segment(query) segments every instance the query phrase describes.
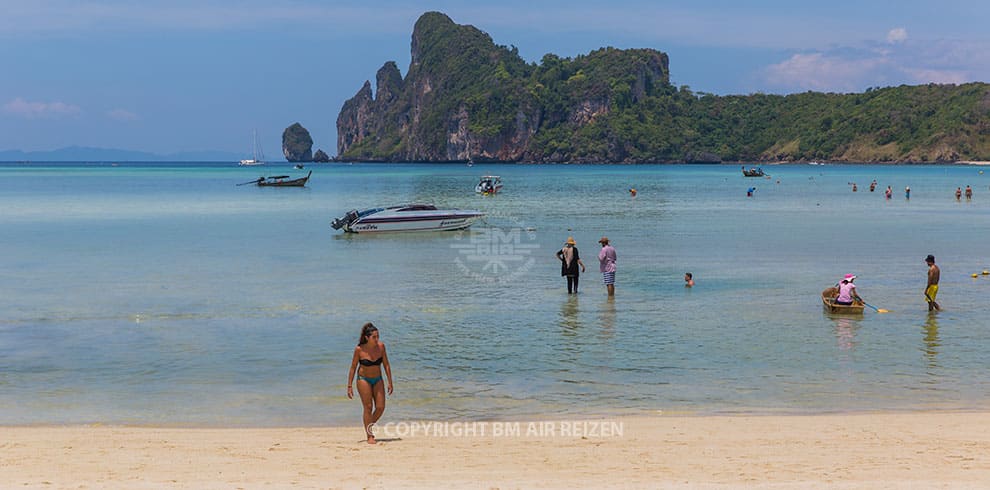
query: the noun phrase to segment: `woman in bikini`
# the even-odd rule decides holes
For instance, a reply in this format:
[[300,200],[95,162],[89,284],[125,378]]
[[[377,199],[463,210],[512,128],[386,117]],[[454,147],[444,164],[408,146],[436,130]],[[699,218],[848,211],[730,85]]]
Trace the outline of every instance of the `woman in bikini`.
[[383,372],[387,378],[387,392],[390,396],[393,391],[392,376],[385,346],[379,339],[379,330],[370,322],[363,325],[358,345],[355,348],[348,376],[347,395],[349,399],[353,398],[354,375],[357,374],[357,387],[363,406],[363,421],[367,437],[367,441],[370,445],[376,443],[372,430],[373,424],[379,420],[385,409],[386,388],[382,382]]

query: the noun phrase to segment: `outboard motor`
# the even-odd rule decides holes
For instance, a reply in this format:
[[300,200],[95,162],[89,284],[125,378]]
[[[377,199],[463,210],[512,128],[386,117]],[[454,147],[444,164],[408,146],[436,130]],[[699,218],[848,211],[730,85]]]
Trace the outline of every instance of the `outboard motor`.
[[349,225],[358,219],[359,215],[358,210],[352,210],[347,212],[344,216],[333,220],[331,226],[333,229],[338,230],[345,226]]

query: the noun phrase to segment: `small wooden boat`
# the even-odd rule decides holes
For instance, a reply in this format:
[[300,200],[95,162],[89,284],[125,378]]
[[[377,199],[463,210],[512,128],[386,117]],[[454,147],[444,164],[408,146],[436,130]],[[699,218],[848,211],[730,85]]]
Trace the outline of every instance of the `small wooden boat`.
[[744,166],[742,170],[744,177],[763,177],[765,174],[762,168],[752,168],[747,170]]
[[306,176],[300,178],[287,180],[290,176],[286,175],[278,176],[270,176],[265,178],[261,178],[256,182],[258,186],[289,187],[301,187],[305,186],[312,173],[311,169]]
[[836,304],[834,301],[837,296],[839,291],[837,287],[829,287],[822,291],[822,300],[825,311],[830,313],[845,314],[863,314],[865,306],[865,304],[859,301],[854,300],[853,305],[848,305]]

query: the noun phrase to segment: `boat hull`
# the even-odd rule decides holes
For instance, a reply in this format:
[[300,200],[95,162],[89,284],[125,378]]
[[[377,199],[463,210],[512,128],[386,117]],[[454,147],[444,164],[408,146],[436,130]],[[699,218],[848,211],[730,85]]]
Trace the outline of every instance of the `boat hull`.
[[838,293],[838,289],[834,287],[831,287],[824,290],[821,296],[824,310],[829,313],[836,314],[849,314],[860,315],[864,313],[865,304],[860,302],[856,301],[851,305],[846,305],[836,304],[834,301]]
[[487,194],[493,194],[498,192],[502,189],[502,185],[499,185],[493,188],[489,188],[485,189],[481,187],[480,186],[476,187],[475,191],[476,193]]
[[414,203],[384,208],[372,208],[362,211],[352,210],[331,222],[331,227],[353,233],[414,232],[462,230],[468,228],[476,221],[485,216],[484,212],[472,210],[438,209],[433,204]]
[[308,181],[312,173],[312,170],[305,177],[289,180],[283,180],[279,179],[273,180],[266,180],[257,182],[257,185],[261,187],[304,187]]
[[356,233],[410,232],[441,231],[453,231],[466,229],[483,216],[483,213],[461,213],[444,215],[426,216],[372,216],[361,219],[345,227],[345,231]]

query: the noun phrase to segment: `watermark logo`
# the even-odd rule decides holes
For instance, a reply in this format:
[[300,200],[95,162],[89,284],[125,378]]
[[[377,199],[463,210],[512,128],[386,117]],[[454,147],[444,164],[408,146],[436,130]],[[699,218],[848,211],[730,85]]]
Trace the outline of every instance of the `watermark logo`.
[[576,438],[595,439],[624,437],[624,425],[622,421],[606,420],[563,420],[559,421],[503,422],[473,421],[465,422],[453,421],[410,421],[390,422],[383,424],[371,424],[367,429],[377,437],[392,438],[431,437],[458,438],[462,437],[483,438]]
[[515,281],[532,269],[536,262],[533,252],[539,248],[536,238],[535,230],[514,217],[499,213],[488,213],[485,222],[494,224],[471,231],[465,230],[458,233],[451,247],[458,250],[459,254],[454,262],[462,272],[476,280],[494,283],[507,283]]

